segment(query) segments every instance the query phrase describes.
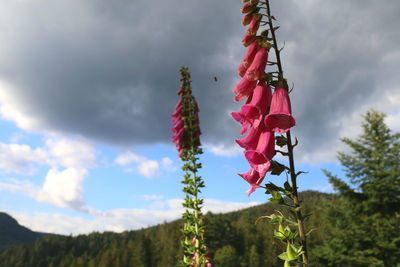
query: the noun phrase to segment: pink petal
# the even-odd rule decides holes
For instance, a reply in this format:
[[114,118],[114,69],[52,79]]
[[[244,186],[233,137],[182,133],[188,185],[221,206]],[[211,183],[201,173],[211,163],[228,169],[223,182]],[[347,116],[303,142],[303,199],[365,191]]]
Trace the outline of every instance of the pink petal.
[[266,86],[265,82],[260,81],[254,90],[253,93],[252,99],[250,103],[246,104],[241,108],[242,116],[251,123],[254,124],[255,122],[260,123],[260,117],[262,118],[271,102],[271,94],[272,96],[271,88]]
[[243,26],[244,26],[248,25],[251,21],[253,17],[253,13],[249,13],[247,14],[242,18],[242,22]]
[[234,94],[236,95],[235,97],[235,101],[240,101],[248,97],[253,91],[256,86],[257,82],[258,81],[251,81],[244,77],[241,81],[233,90]]
[[286,90],[282,87],[278,85],[278,89],[276,89],[272,97],[270,110],[269,114],[265,117],[264,122],[267,129],[280,133],[284,133],[288,131],[291,127],[295,126],[295,120],[291,114],[291,108],[290,99],[288,94]]
[[248,69],[246,73],[246,77],[250,80],[257,80],[264,74],[268,58],[268,51],[266,47],[262,47],[262,48],[258,50],[251,65]]
[[247,31],[248,31],[249,35],[256,35],[257,32],[259,27],[260,22],[259,24],[260,19],[259,21],[259,16],[254,16],[252,19]]
[[243,64],[246,69],[249,68],[253,61],[256,54],[259,49],[259,46],[257,41],[253,41],[249,46],[247,49],[246,53],[243,60]]
[[255,150],[249,150],[245,151],[245,156],[246,158],[249,162],[251,166],[262,164],[263,164],[270,161],[273,157],[275,153],[275,137],[274,132],[270,131],[264,129],[260,135],[259,140],[257,146]]
[[238,145],[247,150],[254,150],[257,146],[260,134],[260,127],[250,127],[250,129],[247,135],[243,138],[239,140],[237,139],[235,140]]
[[250,45],[256,38],[255,35],[250,35],[246,30],[246,32],[242,40],[242,44],[246,47]]
[[243,77],[245,74],[247,70],[247,69],[244,64],[245,63],[241,63],[238,68],[238,75],[241,77]]

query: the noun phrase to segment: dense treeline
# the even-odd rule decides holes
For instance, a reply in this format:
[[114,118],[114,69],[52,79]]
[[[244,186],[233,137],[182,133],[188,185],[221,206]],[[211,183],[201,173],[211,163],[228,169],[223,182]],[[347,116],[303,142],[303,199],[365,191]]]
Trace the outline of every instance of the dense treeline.
[[[67,236],[50,236],[37,241],[32,245],[22,245],[3,251],[0,255],[0,266],[40,267],[49,266],[63,266],[67,267],[80,266],[106,267],[131,266],[158,266],[162,267],[175,266],[181,258],[180,240],[182,235],[181,230],[182,221],[176,221],[136,231],[125,232],[120,234],[107,232],[103,233],[93,233],[89,235],[80,235],[75,237]],[[281,266],[282,264],[276,257],[279,250],[272,238],[273,226],[266,220],[261,218],[255,226],[256,218],[268,214],[278,206],[269,203],[236,212],[215,215],[210,213],[206,214],[205,219],[207,226],[206,241],[212,255],[214,266]],[[313,216],[309,216],[308,227],[318,227],[311,236],[310,243],[311,248],[322,242],[324,227],[319,217],[315,203],[324,203],[332,198],[332,195],[309,191],[301,194],[303,199],[306,213],[312,212]]]
[[16,220],[6,213],[0,211],[0,250],[3,249],[9,248],[9,247],[24,243],[26,244],[30,244],[34,243],[37,239],[51,234],[40,233],[38,232],[34,232],[29,229],[18,224]]

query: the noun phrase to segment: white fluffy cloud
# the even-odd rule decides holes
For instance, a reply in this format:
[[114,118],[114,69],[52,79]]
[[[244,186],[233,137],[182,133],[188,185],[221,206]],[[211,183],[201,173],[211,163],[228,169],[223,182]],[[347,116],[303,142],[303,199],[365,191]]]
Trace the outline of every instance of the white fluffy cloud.
[[38,201],[47,202],[57,206],[62,207],[69,208],[75,210],[81,210],[84,208],[83,189],[83,181],[88,173],[86,169],[68,168],[62,171],[58,171],[57,169],[50,169],[47,174],[43,185],[38,194],[36,198]]
[[[172,171],[176,169],[173,165],[173,161],[167,157],[162,158],[160,161],[149,159],[145,157],[136,154],[130,151],[123,153],[116,158],[115,161],[117,164],[126,167],[124,171],[136,171],[145,177],[150,178],[155,176],[159,176],[159,173],[161,170]],[[134,162],[134,167],[132,170],[131,165]]]
[[48,152],[41,148],[32,149],[29,145],[11,144],[0,143],[0,170],[8,173],[12,172],[22,174],[22,173],[31,174],[35,173],[35,164],[44,164],[48,163]]
[[96,156],[95,149],[89,144],[83,141],[64,139],[66,138],[60,139],[51,138],[46,140],[46,144],[44,147],[32,148],[31,146],[24,144],[12,144],[0,143],[0,170],[7,173],[30,174],[34,174],[36,165],[45,165],[53,167],[59,167],[57,166],[76,168],[88,168],[96,166]]
[[48,203],[58,207],[79,211],[87,213],[96,211],[86,206],[83,196],[83,182],[88,173],[86,169],[67,168],[60,171],[57,169],[50,169],[48,172],[42,185],[38,186],[27,180],[20,180],[13,178],[8,178],[1,182],[0,183],[0,191],[8,191],[14,193],[18,193],[35,199],[36,201]]
[[94,148],[89,144],[87,142],[75,140],[65,139],[56,140],[58,139],[50,139],[46,140],[46,145],[50,155],[54,158],[54,163],[65,167],[80,168],[88,168],[96,166],[96,156]]
[[14,193],[20,193],[24,195],[28,196],[32,198],[36,198],[37,197],[38,189],[32,182],[26,180],[22,181],[12,178],[8,178],[4,181],[0,182],[0,191],[6,191]]
[[0,170],[6,173],[34,174],[37,166],[49,166],[50,168],[45,176],[42,186],[35,185],[31,182],[27,180],[8,179],[0,183],[0,190],[5,190],[18,193],[29,196],[38,201],[49,203],[56,206],[86,212],[88,212],[83,196],[83,182],[88,173],[87,168],[96,167],[96,156],[95,149],[89,144],[81,140],[59,139],[53,137],[46,140],[44,147],[33,149],[29,146],[24,144],[8,144],[0,143]]
[[[166,206],[152,209],[116,209],[100,213],[92,213],[93,218],[89,219],[78,217],[59,214],[53,214],[42,212],[10,212],[21,224],[35,231],[48,232],[63,234],[84,234],[96,231],[112,231],[121,232],[127,230],[139,229],[167,221],[171,221],[180,218],[183,211],[181,199],[165,199]],[[253,202],[248,203],[230,202],[210,199],[206,199],[204,212],[210,211],[216,213],[233,211],[253,206],[261,203]],[[160,196],[150,197],[150,200],[159,200]]]
[[218,156],[227,156],[229,157],[239,155],[243,150],[235,143],[234,143],[230,146],[228,146],[224,144],[219,144],[215,145],[209,144],[205,144],[205,149],[206,149],[210,152]]

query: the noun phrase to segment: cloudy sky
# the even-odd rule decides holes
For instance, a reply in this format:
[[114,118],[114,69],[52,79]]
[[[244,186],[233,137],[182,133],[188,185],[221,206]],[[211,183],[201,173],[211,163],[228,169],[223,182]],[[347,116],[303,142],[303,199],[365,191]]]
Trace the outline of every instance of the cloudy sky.
[[[248,198],[245,192],[249,186],[235,173],[248,171],[248,165],[233,139],[239,138],[239,126],[228,114],[240,108],[240,103],[234,103],[232,89],[240,80],[236,72],[245,52],[241,42],[245,29],[241,24],[241,1],[181,0],[160,1],[92,0],[1,0],[0,8],[0,209],[14,216],[20,223],[38,231],[72,234],[109,230],[120,231],[139,228],[178,218],[181,213],[181,163],[171,141],[171,114],[178,99],[176,93],[179,87],[179,69],[183,64],[191,70],[193,91],[200,107],[201,137],[205,152],[201,157],[203,167],[201,174],[207,186],[201,195],[206,199],[205,210],[215,212],[235,210],[263,202],[267,199],[261,189]],[[371,108],[386,112],[388,125],[395,131],[400,131],[400,46],[400,2],[396,0],[360,0],[338,1],[314,0],[271,0],[273,13],[281,26],[277,33],[280,44],[285,75],[294,88],[291,98],[297,125],[292,132],[301,142],[295,153],[297,168],[310,172],[299,180],[300,190],[312,189],[328,192],[332,190],[321,172],[321,167],[341,173],[335,158],[336,150],[345,149],[338,140],[342,136],[356,137],[360,132],[361,115]],[[280,178],[266,178],[279,183]]]

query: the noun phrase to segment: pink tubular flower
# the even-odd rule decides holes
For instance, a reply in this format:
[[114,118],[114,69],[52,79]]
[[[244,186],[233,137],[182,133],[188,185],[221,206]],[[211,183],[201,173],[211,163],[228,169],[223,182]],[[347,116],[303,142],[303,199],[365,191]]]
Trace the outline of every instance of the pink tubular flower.
[[241,77],[243,77],[245,74],[247,70],[247,69],[244,64],[243,61],[239,66],[238,71],[238,75]]
[[256,35],[257,32],[260,24],[260,21],[259,16],[254,16],[252,19],[247,31],[249,35]]
[[235,97],[235,101],[240,101],[248,97],[253,91],[256,86],[257,82],[258,81],[251,81],[249,80],[245,77],[244,76],[240,83],[233,89],[234,94],[236,95]]
[[257,168],[251,167],[251,170],[250,168],[249,172],[242,174],[237,174],[240,176],[246,181],[250,184],[251,187],[249,191],[248,196],[249,196],[256,190],[263,180],[270,165],[270,164],[268,161],[267,163],[263,165],[263,167],[261,171],[258,171]]
[[174,124],[174,127],[170,129],[175,133],[179,132],[179,130],[183,128],[183,120],[180,118],[176,120]]
[[258,172],[252,168],[246,173],[242,174],[237,174],[240,176],[250,184],[257,184],[259,182],[260,178],[260,176]]
[[284,133],[288,131],[291,127],[295,126],[295,120],[291,114],[291,105],[289,96],[286,90],[283,88],[282,83],[279,83],[272,97],[270,111],[268,115],[264,118],[264,123],[267,129],[279,133]]
[[245,156],[246,158],[249,162],[251,166],[263,164],[270,161],[274,155],[275,153],[275,137],[274,132],[264,129],[261,133],[258,142],[257,146],[255,150],[249,150],[245,151]]
[[257,52],[251,65],[248,69],[246,73],[246,77],[250,80],[258,80],[264,73],[268,58],[268,51],[266,47],[261,47]]
[[261,131],[259,127],[250,127],[250,129],[246,136],[244,138],[237,140],[239,139],[235,139],[236,143],[243,148],[247,150],[255,150],[257,146]]
[[245,15],[242,19],[242,23],[244,26],[248,25],[251,21],[253,17],[253,13],[249,13]]
[[179,105],[171,115],[173,119],[179,117],[179,118],[181,117],[181,113],[183,109],[183,105]]
[[254,89],[251,101],[242,106],[241,111],[242,115],[245,119],[247,121],[253,125],[254,127],[258,127],[262,119],[262,118],[271,102],[272,92],[270,87],[267,87],[264,81],[259,81],[259,82],[255,89]]
[[246,47],[250,45],[256,38],[255,35],[249,35],[249,34],[246,30],[246,32],[242,40],[242,44]]
[[241,9],[241,12],[244,13],[250,13],[248,12],[252,11],[252,5],[249,3],[245,4]]
[[[242,124],[242,127],[240,133],[242,135],[247,131],[248,127],[249,126],[251,125],[249,121],[247,120],[246,119],[242,112],[243,111],[238,111],[240,112],[232,112],[231,114],[233,118],[237,121]],[[246,101],[246,104],[248,104],[251,102],[252,98],[252,94],[250,94],[250,95]]]
[[248,128],[251,124],[245,117],[241,111],[237,112],[232,112],[231,114],[233,118],[237,121],[242,124],[242,127],[240,133],[242,135],[246,132]]
[[246,53],[243,60],[243,64],[246,69],[249,68],[253,61],[256,54],[259,49],[259,46],[257,41],[256,40],[252,42],[247,49]]

